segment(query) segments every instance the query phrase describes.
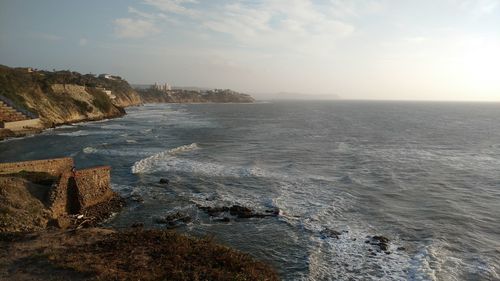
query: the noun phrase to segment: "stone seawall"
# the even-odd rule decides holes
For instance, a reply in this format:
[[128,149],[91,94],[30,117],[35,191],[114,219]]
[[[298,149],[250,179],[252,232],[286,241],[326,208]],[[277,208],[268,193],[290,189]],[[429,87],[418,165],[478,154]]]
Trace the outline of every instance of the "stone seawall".
[[47,207],[50,209],[52,218],[57,218],[69,214],[77,214],[82,212],[87,208],[108,201],[118,195],[110,189],[111,183],[110,172],[111,168],[107,166],[94,167],[71,172],[74,163],[72,158],[60,158],[58,159],[39,160],[10,163],[0,163],[0,176],[5,175],[18,173],[22,171],[31,172],[46,172],[58,178],[53,184],[46,200]]
[[59,158],[57,159],[40,160],[9,163],[0,163],[0,174],[6,174],[17,173],[22,171],[39,172],[45,172],[55,176],[59,176],[65,171],[69,171],[74,164],[73,159],[71,158]]
[[44,127],[39,118],[35,119],[31,119],[18,121],[10,122],[0,122],[0,128],[3,128],[11,130],[20,130],[34,128],[40,129]]
[[68,187],[69,181],[72,176],[72,172],[68,171],[64,171],[61,175],[58,182],[54,185],[49,198],[49,204],[53,219],[62,215],[71,213],[72,209],[75,209],[70,206],[70,201],[68,197]]
[[[77,171],[74,178],[76,187],[79,209],[84,209],[112,198],[115,194],[110,187],[110,173],[111,167],[107,166],[101,166]],[[71,177],[70,182],[68,188],[71,188]]]
[[65,214],[77,214],[89,207],[106,201],[116,196],[110,187],[110,166],[102,166],[77,171],[73,174],[70,170],[62,173],[57,184],[54,187],[50,195],[49,204],[54,218],[58,217]]

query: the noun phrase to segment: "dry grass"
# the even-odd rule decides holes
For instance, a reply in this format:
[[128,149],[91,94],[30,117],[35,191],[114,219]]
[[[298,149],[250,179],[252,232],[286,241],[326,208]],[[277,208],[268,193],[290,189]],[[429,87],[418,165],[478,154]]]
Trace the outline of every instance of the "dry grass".
[[95,275],[96,279],[103,280],[253,280],[279,280],[278,276],[271,268],[264,264],[256,261],[249,256],[229,248],[216,244],[209,239],[197,239],[178,234],[174,232],[155,230],[133,230],[135,231],[118,232],[110,235],[105,239],[90,245],[85,245],[52,254],[49,259],[57,266],[87,274]]
[[199,239],[182,235],[172,231],[139,229],[123,231],[113,231],[95,228],[82,230],[74,232],[63,232],[49,233],[37,235],[35,239],[31,238],[24,240],[18,237],[5,236],[0,241],[0,247],[3,241],[10,244],[10,252],[0,253],[0,260],[5,266],[5,271],[0,273],[0,277],[15,278],[22,276],[26,277],[30,280],[61,280],[62,276],[72,279],[97,280],[256,280],[279,280],[277,273],[269,266],[252,258],[248,255],[215,243],[209,239]]

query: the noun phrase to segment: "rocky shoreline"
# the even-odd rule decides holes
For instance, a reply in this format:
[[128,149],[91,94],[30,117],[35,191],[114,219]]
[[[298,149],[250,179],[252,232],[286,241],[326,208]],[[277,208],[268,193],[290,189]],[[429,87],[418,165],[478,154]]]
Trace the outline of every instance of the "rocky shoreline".
[[26,234],[0,234],[0,279],[13,280],[204,280],[279,280],[278,274],[267,265],[254,259],[248,255],[218,244],[207,238],[194,238],[179,234],[173,231],[157,230],[147,230],[140,228],[117,230],[102,228],[84,228],[79,230],[63,231],[50,231]]
[[[177,233],[172,229],[192,219],[178,212],[156,222],[167,226],[162,229],[144,229],[142,223],[136,223],[125,229],[113,229],[102,226],[134,198],[124,199],[110,189],[109,167],[97,167],[76,171],[71,157],[11,163],[0,163],[0,280],[271,280],[279,280],[278,274],[272,267],[234,249],[218,244],[211,239],[191,237]],[[231,206],[227,210],[232,215],[246,218],[259,215],[243,206]]]
[[[29,68],[13,68],[0,65],[0,100],[7,101],[8,112],[19,111],[9,115],[18,114],[24,120],[39,120],[36,127],[32,126],[19,125],[15,128],[4,126],[4,123],[13,122],[9,117],[0,115],[0,140],[26,136],[39,133],[46,129],[64,125],[122,117],[126,114],[125,107],[138,106],[147,103],[251,103],[255,101],[250,95],[239,93],[228,89],[199,91],[189,90],[175,90],[161,91],[155,88],[145,89],[134,89],[127,81],[120,77],[106,74],[97,75],[89,74],[82,74],[70,71],[55,71],[33,70]],[[0,105],[0,114],[2,109]]]

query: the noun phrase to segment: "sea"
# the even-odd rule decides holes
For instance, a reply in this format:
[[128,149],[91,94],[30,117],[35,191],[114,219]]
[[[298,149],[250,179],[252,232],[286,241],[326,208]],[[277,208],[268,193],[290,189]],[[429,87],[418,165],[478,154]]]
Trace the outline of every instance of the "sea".
[[[500,280],[500,103],[486,103],[329,101],[273,101],[248,104],[159,104],[128,108],[124,118],[62,126],[35,136],[0,142],[0,162],[72,156],[78,168],[109,164],[112,168],[112,188],[128,200],[125,209],[107,222],[108,227],[124,228],[138,222],[152,228],[167,228],[158,219],[177,212],[191,216],[192,222],[178,226],[176,231],[200,237],[210,236],[217,242],[237,249],[273,266],[284,280]],[[229,223],[208,215],[198,207],[244,205],[258,212],[279,208],[279,216],[260,218],[230,218]],[[373,235],[389,238],[388,249],[382,251],[371,243]],[[169,179],[169,184],[159,184],[161,178]],[[339,235],[324,235],[333,230]]]

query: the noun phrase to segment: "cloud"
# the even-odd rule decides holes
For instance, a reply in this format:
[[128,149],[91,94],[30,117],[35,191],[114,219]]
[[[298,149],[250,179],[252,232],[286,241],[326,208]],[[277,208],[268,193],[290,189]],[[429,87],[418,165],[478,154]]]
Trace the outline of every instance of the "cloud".
[[87,45],[88,41],[86,38],[80,38],[79,40],[79,44],[80,46],[84,46]]
[[175,25],[177,29],[191,37],[197,34],[206,34],[205,38],[221,38],[221,35],[226,35],[223,40],[229,40],[241,47],[256,48],[268,53],[280,50],[289,50],[297,53],[324,55],[332,53],[332,49],[338,41],[353,34],[357,30],[353,22],[368,13],[374,13],[384,9],[383,0],[331,0],[327,1],[295,0],[265,0],[248,1],[244,0],[203,2],[203,6],[196,0],[142,0],[142,4],[152,7],[156,10],[145,12],[133,7],[128,7],[129,17],[115,20],[115,35],[120,38],[142,38],[149,35],[158,33],[165,24]]
[[62,37],[57,35],[45,33],[36,33],[32,35],[36,38],[45,40],[50,41],[58,41],[62,39]]
[[154,7],[164,12],[182,15],[194,16],[198,15],[198,11],[186,7],[185,4],[195,4],[199,3],[195,0],[144,0],[144,3]]
[[155,14],[148,13],[140,11],[138,9],[129,6],[128,8],[128,12],[133,15],[147,19],[148,19],[152,20],[156,18]]
[[344,19],[349,18],[358,18],[363,16],[367,14],[371,14],[380,12],[385,9],[385,3],[380,0],[330,0],[330,6],[328,7],[330,14],[334,15],[335,17]]
[[460,3],[460,7],[461,9],[466,11],[470,11],[477,16],[487,15],[493,13],[500,5],[499,0],[465,0]]
[[421,36],[417,36],[415,37],[410,37],[404,38],[404,42],[405,41],[409,43],[421,43],[425,42],[429,40],[429,38]]
[[144,19],[120,18],[114,20],[115,30],[114,29],[115,35],[119,38],[127,38],[134,39],[146,37],[146,36],[158,33],[159,29],[156,27],[152,21]]
[[250,47],[284,49],[293,50],[306,53],[314,53],[320,50],[328,52],[329,48],[333,46],[337,39],[350,35],[355,30],[354,26],[344,21],[336,19],[333,15],[323,10],[321,6],[315,5],[312,1],[300,0],[270,0],[255,2],[239,2],[226,5],[206,17],[210,18],[203,21],[202,25],[209,30],[229,35],[240,43]]

